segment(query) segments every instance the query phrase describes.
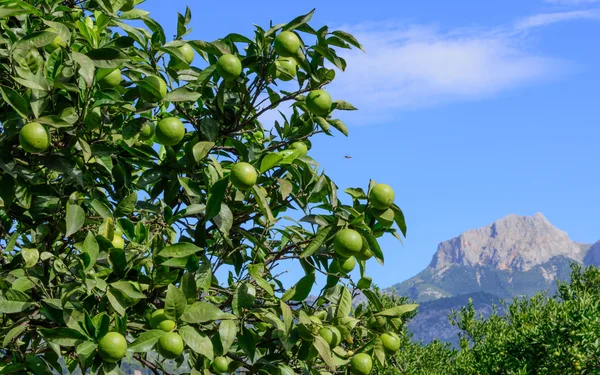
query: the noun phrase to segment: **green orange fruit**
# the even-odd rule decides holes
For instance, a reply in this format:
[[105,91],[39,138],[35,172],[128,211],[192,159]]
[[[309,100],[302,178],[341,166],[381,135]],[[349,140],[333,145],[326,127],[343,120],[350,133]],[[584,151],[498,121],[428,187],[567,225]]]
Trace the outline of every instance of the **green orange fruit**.
[[[52,41],[52,42],[45,46],[44,49],[50,53],[51,53],[55,50],[60,47],[66,47],[67,43],[63,41],[61,36],[57,35]],[[50,28],[45,31],[56,33],[56,31],[52,28]]]
[[348,258],[354,256],[359,253],[362,249],[363,245],[363,240],[361,235],[356,231],[352,229],[346,228],[341,230],[335,235],[334,240],[334,250],[340,255],[345,258]]
[[115,363],[122,359],[125,355],[127,351],[127,342],[125,338],[120,333],[114,332],[109,332],[99,341],[98,346],[98,353],[103,361],[110,363]]
[[244,162],[237,162],[232,168],[229,176],[230,180],[235,187],[241,190],[247,190],[251,188],[255,185],[258,178],[258,175],[255,168],[251,164]]
[[356,264],[356,260],[354,257],[350,257],[344,260],[340,260],[340,270],[345,273],[348,273],[355,269]]
[[158,309],[151,314],[150,320],[150,324],[151,328],[155,329],[159,329],[168,332],[172,331],[176,328],[176,323],[172,320],[168,319],[165,314],[164,309]]
[[228,362],[226,358],[221,356],[217,356],[219,357],[215,357],[211,367],[212,367],[213,371],[217,373],[218,374],[226,373],[228,370]]
[[178,358],[182,354],[184,349],[184,345],[183,340],[180,335],[174,332],[168,332],[163,335],[160,338],[157,345],[159,354],[168,359],[173,359]]
[[123,249],[125,245],[125,242],[123,238],[119,235],[115,235],[113,238],[112,243],[113,247],[116,248]]
[[396,334],[392,332],[393,333],[384,333],[378,337],[381,339],[385,351],[392,353],[398,351],[400,347],[400,339]]
[[159,143],[166,146],[172,146],[176,145],[181,142],[185,135],[185,128],[182,122],[178,118],[174,117],[168,117],[161,120],[158,124],[155,130],[155,137],[158,142]]
[[296,141],[298,142],[294,142],[290,145],[290,149],[293,150],[298,151],[299,156],[303,156],[307,155],[308,149],[307,145],[303,142],[302,142]]
[[297,73],[297,63],[293,58],[287,57],[276,59],[274,64],[270,68],[270,74],[275,78],[281,79],[283,81],[289,81],[295,78]]
[[142,126],[139,133],[138,139],[142,141],[145,141],[150,139],[154,136],[155,132],[155,125],[153,122],[149,121],[145,121]]
[[192,63],[194,59],[195,53],[194,49],[188,44],[186,43],[181,46],[177,48],[181,53],[183,56],[185,61],[188,65]]
[[306,99],[306,104],[309,111],[319,116],[326,116],[330,111],[332,103],[331,97],[327,91],[320,89],[322,90],[317,90],[311,91],[308,95]]
[[101,87],[106,88],[110,88],[118,86],[121,83],[122,79],[121,71],[119,69],[115,69],[112,71],[107,75],[100,79],[99,83]]
[[385,210],[389,208],[393,205],[395,196],[393,189],[389,185],[385,184],[376,184],[371,190],[369,194],[369,203],[375,208],[379,210]]
[[20,130],[19,135],[19,142],[22,148],[26,151],[30,153],[40,153],[45,151],[49,147],[50,143],[50,137],[48,132],[44,126],[37,122],[32,122],[27,124]]
[[299,38],[295,33],[288,31],[283,31],[277,35],[274,42],[274,46],[276,53],[280,56],[284,57],[288,57],[295,56],[297,53],[301,43]]
[[223,54],[218,60],[216,64],[216,71],[225,81],[229,82],[234,80],[239,77],[242,71],[242,66],[241,62],[237,56],[230,54]]
[[139,86],[139,93],[141,98],[145,101],[150,103],[154,103],[162,101],[166,95],[167,90],[166,83],[161,77],[155,76],[146,76],[143,80],[148,86],[145,85]]
[[361,250],[361,251],[354,256],[359,260],[364,260],[364,261],[368,260],[373,257],[374,254],[372,252],[367,245],[365,241]]
[[354,355],[351,361],[350,366],[351,373],[355,375],[367,375],[371,373],[373,365],[371,357],[368,354],[362,353]]
[[341,343],[342,337],[341,332],[335,327],[331,326],[327,326],[320,329],[318,333],[328,344],[331,348],[333,348],[337,346]]

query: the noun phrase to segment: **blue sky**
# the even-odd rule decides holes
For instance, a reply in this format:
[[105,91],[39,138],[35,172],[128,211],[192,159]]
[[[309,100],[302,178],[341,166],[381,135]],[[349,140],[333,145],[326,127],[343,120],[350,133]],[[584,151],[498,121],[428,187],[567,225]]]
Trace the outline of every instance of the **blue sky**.
[[[189,5],[193,13],[191,39],[214,40],[232,31],[251,36],[254,23],[267,28],[270,19],[279,24],[317,7],[311,26],[326,25],[356,34],[368,53],[356,52],[344,53],[349,66],[328,89],[336,99],[348,100],[360,110],[338,114],[350,128],[350,137],[317,137],[310,153],[340,187],[367,187],[370,178],[393,185],[397,196],[396,202],[405,212],[409,235],[402,246],[392,237],[381,239],[387,261],[384,268],[373,261],[368,264],[368,272],[376,284],[385,287],[409,278],[427,266],[439,242],[449,239],[466,230],[486,225],[510,213],[526,215],[542,212],[555,226],[566,231],[573,240],[590,243],[600,239],[600,163],[600,54],[597,37],[600,33],[600,0],[542,0],[368,1],[318,1],[286,2],[262,0],[258,2],[238,1],[214,2],[173,0],[169,1],[148,0],[141,6],[163,25],[169,36],[175,33],[176,15]],[[293,269],[283,278],[286,283],[297,281],[301,274]]]

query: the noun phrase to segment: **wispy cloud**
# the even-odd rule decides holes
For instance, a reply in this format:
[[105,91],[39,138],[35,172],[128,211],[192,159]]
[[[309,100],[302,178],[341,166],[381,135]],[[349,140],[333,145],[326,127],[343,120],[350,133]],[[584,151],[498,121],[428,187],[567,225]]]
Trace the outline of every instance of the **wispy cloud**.
[[554,4],[567,5],[579,5],[592,4],[600,2],[600,0],[545,0],[545,2]]
[[516,23],[515,28],[519,30],[545,26],[555,23],[583,19],[600,19],[600,11],[595,9],[593,10],[584,10],[560,12],[538,14],[528,17],[522,19]]
[[529,32],[536,28],[563,21],[600,18],[596,11],[569,11],[538,14],[518,20],[513,24],[487,29],[457,29],[444,31],[432,26],[397,23],[380,23],[349,27],[350,31],[362,42],[367,52],[346,51],[341,54],[349,62],[346,72],[339,74],[329,89],[336,97],[349,100],[360,109],[358,116],[371,118],[375,115],[381,118],[393,116],[395,110],[408,110],[424,108],[447,103],[485,99],[506,91],[559,78],[570,71],[572,64],[566,59],[541,54],[532,48],[528,38]]

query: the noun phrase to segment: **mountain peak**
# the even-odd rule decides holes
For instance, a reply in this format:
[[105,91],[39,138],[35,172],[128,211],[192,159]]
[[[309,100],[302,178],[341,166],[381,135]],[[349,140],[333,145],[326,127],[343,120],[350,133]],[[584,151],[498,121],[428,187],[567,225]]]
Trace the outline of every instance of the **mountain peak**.
[[541,212],[530,216],[523,216],[512,214],[506,216],[485,227],[470,230],[448,241],[440,243],[429,267],[442,270],[452,265],[481,266],[491,266],[500,270],[516,270],[525,271],[545,262],[556,256],[563,256],[582,262],[584,253],[579,245],[569,239],[567,233],[553,226]]

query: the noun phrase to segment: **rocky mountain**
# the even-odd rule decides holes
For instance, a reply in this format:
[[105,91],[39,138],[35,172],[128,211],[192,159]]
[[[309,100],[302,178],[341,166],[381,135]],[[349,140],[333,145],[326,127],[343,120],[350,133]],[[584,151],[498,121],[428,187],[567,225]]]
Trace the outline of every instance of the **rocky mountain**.
[[455,343],[457,331],[449,323],[448,316],[453,309],[458,309],[468,303],[468,298],[472,297],[479,311],[485,315],[491,312],[491,304],[502,299],[509,302],[513,297],[530,296],[542,290],[555,291],[557,279],[568,279],[571,261],[585,264],[600,265],[600,240],[592,245],[572,241],[565,232],[555,227],[539,212],[532,216],[509,215],[487,226],[465,232],[457,237],[440,243],[428,267],[417,275],[389,289],[395,293],[407,296],[421,304],[417,318],[408,325],[418,340],[431,341],[434,337]]

